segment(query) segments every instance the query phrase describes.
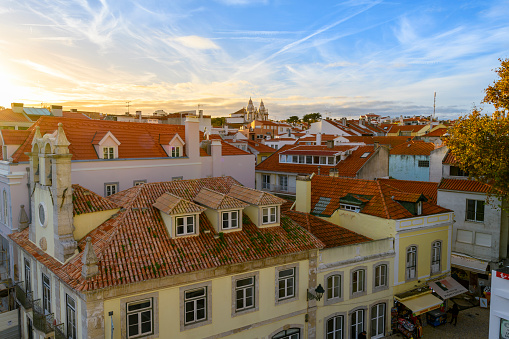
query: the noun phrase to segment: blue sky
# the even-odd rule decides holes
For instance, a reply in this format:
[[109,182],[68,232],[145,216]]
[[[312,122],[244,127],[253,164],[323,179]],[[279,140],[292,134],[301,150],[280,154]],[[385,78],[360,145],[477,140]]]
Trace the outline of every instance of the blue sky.
[[432,113],[433,91],[437,91],[437,114],[442,117],[454,117],[467,112],[483,98],[483,90],[496,78],[493,69],[499,65],[498,58],[509,58],[509,1],[335,1],[239,0],[196,1],[20,0],[0,0],[0,72],[4,80],[0,88],[0,105],[9,106],[11,102],[23,102],[28,105],[61,103],[66,108],[76,108],[120,114],[126,111],[126,101],[130,101],[131,110],[142,110],[146,115],[159,108],[169,112],[196,108],[199,103],[208,115],[226,115],[247,105],[251,96],[257,106],[262,98],[272,117],[278,119],[317,111],[332,117],[351,116],[372,112],[394,116]]

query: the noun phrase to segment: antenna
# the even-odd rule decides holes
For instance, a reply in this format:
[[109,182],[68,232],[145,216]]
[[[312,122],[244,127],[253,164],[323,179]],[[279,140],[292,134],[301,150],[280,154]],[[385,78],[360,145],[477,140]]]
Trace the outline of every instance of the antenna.
[[126,101],[127,106],[126,104],[126,106],[128,110],[128,115],[129,113],[130,101]]
[[435,118],[435,114],[436,98],[436,90],[434,93],[434,98],[433,113],[433,119],[432,119],[434,122]]

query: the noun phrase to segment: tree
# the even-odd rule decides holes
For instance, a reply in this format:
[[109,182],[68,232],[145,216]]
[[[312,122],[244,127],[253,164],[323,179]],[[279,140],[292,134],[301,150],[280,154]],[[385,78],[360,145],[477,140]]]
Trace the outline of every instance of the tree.
[[286,121],[289,123],[296,123],[300,121],[300,118],[297,116],[290,116]]
[[317,121],[321,119],[321,114],[319,113],[309,113],[304,115],[302,121],[308,123],[316,122]]
[[211,119],[211,123],[212,127],[220,127],[224,126],[226,119],[225,117],[216,117]]
[[495,70],[499,77],[494,83],[485,90],[486,94],[482,102],[491,104],[495,107],[495,111],[492,115],[483,114],[481,109],[474,107],[470,114],[459,119],[448,131],[449,135],[444,141],[456,159],[458,167],[467,172],[471,178],[491,186],[490,196],[504,197],[509,198],[509,117],[508,113],[509,109],[509,59],[501,60],[501,67]]

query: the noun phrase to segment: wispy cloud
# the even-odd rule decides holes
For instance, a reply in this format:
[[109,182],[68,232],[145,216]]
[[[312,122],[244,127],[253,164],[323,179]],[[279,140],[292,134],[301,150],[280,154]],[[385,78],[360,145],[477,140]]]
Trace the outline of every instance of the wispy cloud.
[[174,39],[174,40],[187,47],[195,49],[221,49],[211,40],[206,38],[193,35],[194,36],[186,36],[175,38]]

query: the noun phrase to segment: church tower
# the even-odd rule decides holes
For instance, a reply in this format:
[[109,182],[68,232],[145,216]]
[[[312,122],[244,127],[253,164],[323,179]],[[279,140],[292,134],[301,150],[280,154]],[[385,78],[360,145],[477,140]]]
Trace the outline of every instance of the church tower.
[[250,122],[254,120],[255,120],[255,110],[251,97],[250,97],[248,105],[246,109],[247,115],[245,119],[245,120]]
[[61,262],[65,261],[75,254],[77,247],[73,234],[73,211],[71,177],[71,160],[72,154],[69,153],[69,142],[66,137],[62,124],[60,122],[56,131],[52,134],[41,135],[38,125],[32,142],[32,151],[29,155],[30,161],[30,189],[32,193],[31,199],[32,219],[29,230],[29,239],[41,249]]
[[257,120],[267,121],[268,119],[268,111],[265,107],[263,101],[264,100],[261,100],[260,105],[258,111],[258,116]]

